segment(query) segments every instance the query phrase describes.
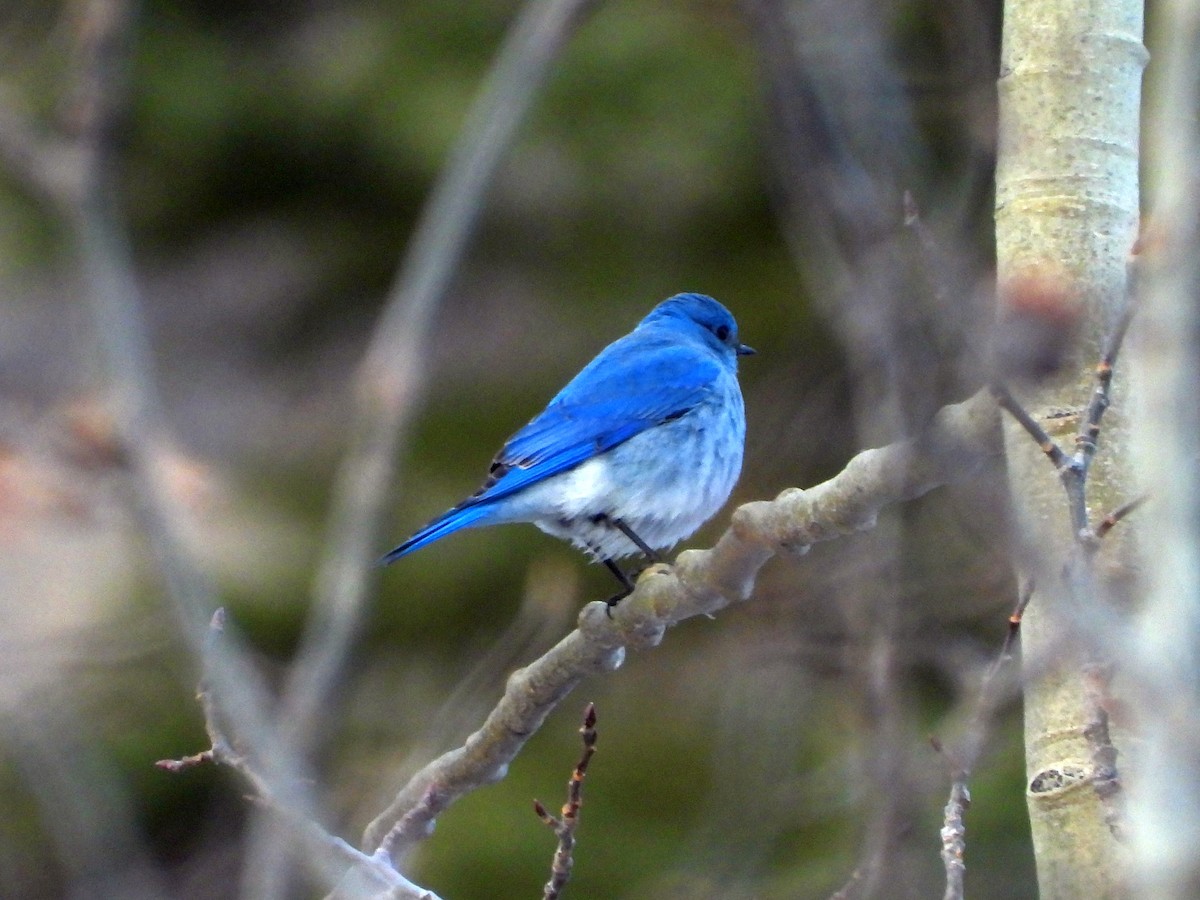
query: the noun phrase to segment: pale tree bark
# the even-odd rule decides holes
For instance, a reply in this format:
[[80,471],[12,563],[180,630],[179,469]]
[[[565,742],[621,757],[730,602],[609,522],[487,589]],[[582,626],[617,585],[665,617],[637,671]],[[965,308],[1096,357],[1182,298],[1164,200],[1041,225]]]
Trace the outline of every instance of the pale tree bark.
[[[1000,121],[996,208],[997,261],[1002,307],[1035,283],[1064,307],[1077,302],[1081,325],[1063,360],[1061,375],[1017,392],[1025,408],[1070,453],[1081,410],[1090,397],[1094,369],[1126,295],[1126,266],[1136,233],[1138,213],[1138,126],[1141,76],[1147,57],[1142,41],[1142,0],[1011,0],[1006,4],[999,89]],[[1036,588],[1022,627],[1025,673],[1027,795],[1041,897],[1128,897],[1128,854],[1120,832],[1118,780],[1101,776],[1095,726],[1107,726],[1108,660],[1104,655],[1107,612],[1121,594],[1132,548],[1127,528],[1117,529],[1094,560],[1079,540],[1079,517],[1072,518],[1058,474],[1026,432],[1014,425],[1005,430],[1023,578],[1031,578]],[[1104,421],[1102,449],[1086,483],[1093,520],[1132,495],[1127,422],[1118,377],[1112,411]],[[1115,742],[1123,765],[1129,755],[1120,735]],[[1069,319],[1064,308],[1034,312]]]

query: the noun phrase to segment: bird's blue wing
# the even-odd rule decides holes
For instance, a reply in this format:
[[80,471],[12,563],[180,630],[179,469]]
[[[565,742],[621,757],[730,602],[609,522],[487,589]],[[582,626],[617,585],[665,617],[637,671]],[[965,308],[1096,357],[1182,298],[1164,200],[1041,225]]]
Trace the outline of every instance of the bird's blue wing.
[[510,438],[492,463],[492,474],[484,488],[466,503],[492,502],[573,467],[620,444],[643,431],[686,414],[707,396],[720,373],[719,361],[688,346],[670,342],[648,341],[646,335],[639,335],[635,353],[624,338],[610,346],[578,374],[537,417]]
[[686,414],[708,395],[721,372],[718,360],[670,338],[634,333],[610,345],[576,376],[541,413],[509,439],[493,461],[488,480],[480,490],[415,533],[383,558],[384,565],[462,528],[486,523],[496,501],[580,464],[653,427]]

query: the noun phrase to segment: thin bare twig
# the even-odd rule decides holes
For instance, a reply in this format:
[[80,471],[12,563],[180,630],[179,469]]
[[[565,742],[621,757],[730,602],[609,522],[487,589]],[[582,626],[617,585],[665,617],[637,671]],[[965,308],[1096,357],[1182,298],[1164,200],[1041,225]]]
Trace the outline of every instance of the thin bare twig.
[[1061,471],[1069,462],[1069,458],[1049,435],[1013,396],[1006,386],[998,382],[990,384],[990,389],[1000,407],[1009,413],[1034,440],[1056,469]]
[[1010,663],[1024,612],[1032,596],[1033,586],[1031,582],[1023,587],[1013,611],[1009,616],[1007,632],[999,652],[982,679],[974,713],[971,717],[963,747],[952,755],[936,737],[931,740],[935,750],[950,761],[952,770],[951,789],[944,811],[944,823],[940,833],[942,845],[941,856],[946,874],[945,900],[962,900],[964,894],[966,838],[965,816],[971,803],[968,781],[985,743],[999,704],[999,692],[996,686],[998,675]]
[[202,710],[204,723],[210,747],[198,753],[178,759],[158,760],[156,766],[170,772],[178,772],[199,764],[211,762],[228,766],[238,772],[251,786],[259,797],[265,800],[272,800],[276,793],[269,781],[259,773],[248,756],[237,749],[222,725],[221,711],[213,692],[212,684],[222,662],[221,644],[226,632],[226,614],[224,608],[218,608],[212,616],[204,642],[202,663],[203,673],[196,693]]
[[209,738],[209,749],[177,759],[166,759],[157,761],[155,766],[174,773],[202,763],[227,761],[226,749],[230,747],[219,727],[216,708],[209,682],[210,670],[214,664],[214,658],[218,642],[224,634],[226,616],[224,608],[218,608],[212,616],[204,643],[203,660],[203,672],[197,691],[197,697],[202,709],[205,727]]
[[569,880],[574,861],[572,855],[575,843],[575,834],[579,821],[579,813],[582,803],[582,788],[589,764],[595,751],[597,737],[595,705],[590,702],[585,710],[583,724],[579,730],[582,737],[583,753],[575,767],[569,780],[567,802],[563,805],[561,818],[551,815],[539,800],[534,799],[534,811],[543,822],[554,831],[558,841],[551,868],[551,877],[544,887],[543,900],[557,900]]
[[976,762],[986,736],[986,728],[994,717],[999,703],[1000,696],[995,684],[997,677],[1011,661],[1025,611],[1032,598],[1034,586],[1031,580],[1022,588],[1016,604],[1008,619],[1008,627],[1000,651],[986,673],[981,683],[975,714],[972,719],[971,730],[976,737],[968,744],[969,753],[965,758],[968,764],[968,771]]
[[350,895],[360,896],[365,892],[375,895],[386,889],[387,896],[405,900],[437,900],[435,895],[412,883],[396,869],[387,855],[367,855],[327,832],[313,821],[309,808],[293,806],[290,793],[277,791],[269,780],[258,771],[250,754],[237,748],[238,742],[234,736],[226,733],[221,722],[222,712],[213,695],[210,682],[221,664],[220,645],[225,635],[226,616],[224,609],[218,609],[213,615],[204,644],[204,671],[197,692],[210,744],[207,750],[177,759],[159,760],[156,764],[159,768],[176,773],[200,764],[213,763],[227,766],[237,772],[253,791],[251,798],[277,822],[282,824],[289,838],[299,839],[316,853],[303,856],[307,865],[318,871],[331,883],[336,883],[352,871],[355,888]]
[[1142,494],[1123,504],[1104,516],[1093,530],[1094,538],[1101,539],[1106,536],[1118,523],[1145,503],[1149,498],[1149,494]]
[[1088,404],[1081,416],[1075,440],[1075,453],[1069,457],[1012,395],[1006,386],[998,381],[991,384],[991,390],[998,402],[1034,440],[1058,471],[1066,493],[1075,541],[1079,542],[1095,534],[1088,528],[1086,493],[1087,477],[1098,446],[1101,420],[1110,403],[1111,386],[1115,364],[1131,322],[1135,307],[1133,294],[1139,263],[1138,253],[1131,253],[1127,267],[1126,298],[1120,314],[1106,338],[1095,371],[1095,384]]
[[[1116,324],[1108,336],[1095,372],[1095,384],[1090,401],[1081,419],[1079,431],[1075,439],[1076,445],[1075,459],[1085,477],[1097,450],[1101,420],[1110,403],[1111,385],[1114,367],[1134,312],[1134,303],[1127,299]],[[1133,279],[1131,274],[1128,279],[1131,284]]]

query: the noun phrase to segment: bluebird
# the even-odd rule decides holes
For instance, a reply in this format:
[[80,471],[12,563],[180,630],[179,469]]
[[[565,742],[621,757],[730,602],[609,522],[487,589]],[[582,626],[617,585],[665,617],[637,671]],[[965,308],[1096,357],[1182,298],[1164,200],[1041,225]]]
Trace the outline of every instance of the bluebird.
[[385,565],[463,528],[529,521],[545,532],[568,541],[603,563],[621,583],[622,591],[608,601],[610,606],[632,592],[633,582],[615,560],[641,552],[651,563],[661,561],[658,552],[690,536],[725,504],[741,472],[745,434],[744,405],[737,378],[737,357],[756,352],[739,341],[737,323],[729,311],[712,297],[684,292],[659,303],[630,333],[610,344],[572,379],[541,412],[507,441],[491,463],[487,479],[478,491],[416,532],[382,559]]

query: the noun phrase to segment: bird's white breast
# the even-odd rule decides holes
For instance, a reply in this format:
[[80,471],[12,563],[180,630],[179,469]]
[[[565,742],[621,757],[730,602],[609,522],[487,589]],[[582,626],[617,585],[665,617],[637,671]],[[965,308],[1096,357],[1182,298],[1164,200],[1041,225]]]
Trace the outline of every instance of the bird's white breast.
[[687,415],[642,432],[609,451],[523,491],[510,507],[508,521],[530,521],[546,532],[572,542],[600,558],[617,558],[638,552],[633,543],[604,519],[619,518],[653,549],[664,549],[691,535],[723,506],[740,475],[744,436],[744,411],[736,382],[731,374],[716,397]]

